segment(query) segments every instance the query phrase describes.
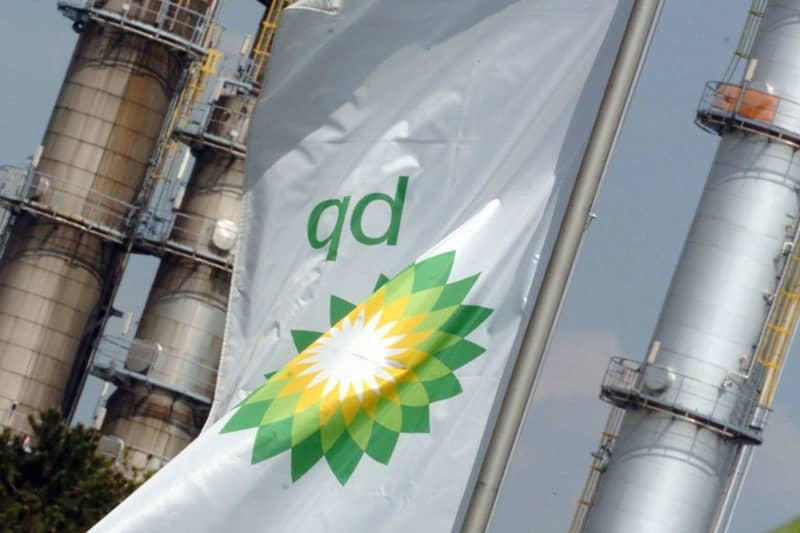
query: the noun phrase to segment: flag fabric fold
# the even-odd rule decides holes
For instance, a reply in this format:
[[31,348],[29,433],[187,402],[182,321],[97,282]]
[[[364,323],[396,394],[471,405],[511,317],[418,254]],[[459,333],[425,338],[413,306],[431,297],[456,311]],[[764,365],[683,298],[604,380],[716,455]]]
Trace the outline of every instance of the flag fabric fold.
[[611,59],[597,57],[602,47],[620,39],[608,29],[621,8],[616,0],[343,0],[336,2],[302,2],[285,10],[272,54],[265,91],[258,104],[249,136],[243,216],[222,359],[209,423],[201,436],[105,519],[92,531],[273,531],[277,532],[450,531],[455,525],[505,374],[513,358],[600,99],[586,96],[587,85],[603,90]]

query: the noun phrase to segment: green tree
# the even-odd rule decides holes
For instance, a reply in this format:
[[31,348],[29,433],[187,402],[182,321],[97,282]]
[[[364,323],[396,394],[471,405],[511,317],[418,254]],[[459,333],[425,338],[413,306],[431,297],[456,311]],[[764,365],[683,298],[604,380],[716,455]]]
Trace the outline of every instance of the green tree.
[[86,531],[136,488],[138,484],[129,480],[116,470],[110,460],[96,454],[100,436],[97,431],[80,425],[71,428],[66,425],[58,411],[51,410],[29,419],[34,432],[28,446],[19,436],[6,429],[0,434],[0,529],[5,532],[73,532]]
[[772,533],[800,533],[800,518],[798,518],[786,525],[773,531]]

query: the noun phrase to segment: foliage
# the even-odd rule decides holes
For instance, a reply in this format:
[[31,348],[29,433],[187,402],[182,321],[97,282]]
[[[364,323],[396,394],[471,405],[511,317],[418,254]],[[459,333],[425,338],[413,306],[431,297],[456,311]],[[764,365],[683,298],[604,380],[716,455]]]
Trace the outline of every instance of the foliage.
[[71,428],[66,425],[58,411],[51,410],[29,419],[33,430],[30,446],[10,430],[4,430],[0,435],[0,530],[11,532],[74,532],[87,530],[136,488],[137,483],[130,481],[115,469],[111,461],[96,454],[100,436],[97,431],[80,425]]
[[773,533],[800,533],[800,518],[798,518],[788,524],[773,531]]

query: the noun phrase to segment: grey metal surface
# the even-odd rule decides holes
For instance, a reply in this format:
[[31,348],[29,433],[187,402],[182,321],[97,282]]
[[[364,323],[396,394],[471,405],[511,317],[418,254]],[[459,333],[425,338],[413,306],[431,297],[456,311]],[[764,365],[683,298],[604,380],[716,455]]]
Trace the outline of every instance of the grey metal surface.
[[114,394],[115,401],[108,403],[106,418],[101,431],[108,436],[115,436],[123,440],[127,453],[123,462],[128,471],[139,469],[147,471],[157,470],[187,445],[195,437],[203,418],[196,419],[195,406],[184,398],[142,382],[133,382],[130,386],[118,389]]
[[750,425],[751,416],[757,405],[758,383],[738,375],[730,375],[721,383],[705,382],[696,377],[681,374],[672,367],[652,363],[642,364],[636,361],[614,357],[605,375],[601,389],[601,397],[610,403],[626,409],[644,408],[671,413],[677,417],[695,422],[723,436],[757,444],[762,442],[761,432]]
[[758,61],[751,87],[779,97],[782,111],[776,118],[777,125],[791,131],[800,132],[800,62],[797,57],[797,39],[799,34],[800,22],[797,18],[800,11],[796,0],[769,0],[761,22],[759,31],[750,55]]
[[[238,229],[244,170],[244,158],[226,150],[207,146],[198,153],[196,165],[188,184],[181,210],[185,217],[177,219],[172,238],[179,240],[185,235],[199,235],[206,253],[229,257],[233,249],[220,239],[226,231],[236,235]],[[255,97],[251,95],[225,95],[218,100],[207,131],[225,140],[232,141],[244,140],[249,124],[249,116],[252,111]]]
[[[160,344],[164,351],[177,355],[173,358],[163,358],[158,374],[160,379],[184,390],[211,398],[213,394],[215,381],[211,379],[215,374],[222,341],[229,280],[229,274],[205,265],[199,265],[183,258],[168,257],[162,262],[137,332],[137,339]],[[139,361],[130,361],[131,357],[141,360],[142,356],[133,351],[129,355],[129,363],[125,366],[138,371]]]
[[[193,259],[174,254],[167,254],[161,263],[136,334],[137,341],[161,346],[162,352],[158,378],[163,384],[141,389],[144,378],[131,381],[135,390],[152,392],[134,394],[129,387],[121,387],[108,399],[108,410],[102,432],[124,439],[132,461],[137,465],[160,466],[150,462],[149,456],[173,457],[199,433],[207,413],[207,405],[188,396],[186,392],[207,397],[213,396],[217,368],[221,351],[231,274],[225,269],[201,263]],[[223,150],[208,148],[200,152],[185,195],[182,214],[191,215],[192,227],[183,228],[179,223],[173,229],[172,240],[179,242],[184,235],[196,235],[198,230],[205,229],[200,245],[215,253],[229,255],[232,249],[222,250],[215,245],[213,231],[218,220],[238,222],[244,170],[244,160]],[[143,375],[154,361],[143,365],[141,350],[130,350],[126,367]],[[182,415],[176,418],[174,410],[157,407],[169,400],[192,410],[192,424],[187,424],[188,417]]]
[[[746,387],[743,374],[749,369],[754,347],[758,341],[785,261],[785,243],[792,241],[799,215],[797,190],[800,185],[800,160],[793,146],[763,134],[734,128],[721,131],[723,136],[653,338],[662,343],[655,364],[702,383],[718,387],[718,401],[710,402],[693,389],[664,393],[701,417],[735,420],[752,415],[725,398],[742,393]],[[610,464],[601,481],[583,531],[601,533],[644,531],[655,533],[708,531],[713,522],[735,454],[742,441],[722,435],[706,425],[647,408],[628,410]],[[750,87],[761,87],[785,99],[800,100],[800,1],[770,1],[751,53],[759,62]],[[785,123],[779,126],[800,134],[800,123]],[[731,407],[720,411],[720,404]]]
[[[169,50],[146,39],[90,23],[82,33],[42,143],[44,147],[37,171],[43,176],[56,176],[60,183],[70,183],[71,194],[58,194],[65,188],[39,179],[31,193],[58,215],[80,222],[89,218],[108,227],[123,231],[128,214],[124,206],[135,200],[179,77],[180,64]],[[0,409],[16,405],[17,411],[27,413],[61,405],[63,392],[83,335],[98,310],[102,288],[115,260],[116,248],[101,237],[41,215],[24,211],[16,222],[0,272]],[[102,208],[97,210],[98,197]]]
[[[185,139],[192,144],[197,159],[168,240],[176,245],[162,260],[133,343],[146,349],[130,349],[125,367],[128,383],[120,382],[121,371],[114,372],[121,387],[109,398],[103,433],[121,438],[125,442],[129,462],[139,468],[159,468],[197,436],[207,415],[209,403],[197,399],[213,397],[225,323],[233,248],[238,231],[241,198],[244,179],[244,142],[256,96],[239,84],[231,83],[209,107],[198,131],[184,132]],[[197,258],[175,253],[179,245],[192,248],[202,257],[221,260],[219,265],[199,262]]]
[[[216,381],[217,367],[204,364],[192,357],[173,352],[157,342],[121,336],[104,336],[100,342],[93,361],[92,374],[105,381],[124,386],[136,381],[170,390],[204,405],[210,405],[212,398],[206,392],[214,387]],[[176,366],[183,367],[182,375],[192,378],[185,380],[174,380]]]

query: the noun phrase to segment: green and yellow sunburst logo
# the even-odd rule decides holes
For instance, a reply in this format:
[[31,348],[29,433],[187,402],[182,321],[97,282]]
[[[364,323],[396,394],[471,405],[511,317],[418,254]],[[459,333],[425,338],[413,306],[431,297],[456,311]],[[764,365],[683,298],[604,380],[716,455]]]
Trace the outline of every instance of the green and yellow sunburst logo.
[[223,429],[223,433],[257,428],[252,455],[253,465],[291,449],[291,475],[295,481],[305,474],[323,457],[340,483],[344,485],[353,473],[364,453],[380,463],[388,464],[400,433],[429,433],[429,404],[458,395],[462,389],[453,372],[482,354],[485,349],[465,338],[489,317],[491,309],[462,303],[477,280],[478,275],[448,283],[455,253],[449,252],[415,263],[390,280],[382,276],[373,294],[358,306],[335,296],[331,298],[330,318],[332,326],[327,332],[291,331],[299,354],[280,370],[267,376],[266,382],[243,401]]

